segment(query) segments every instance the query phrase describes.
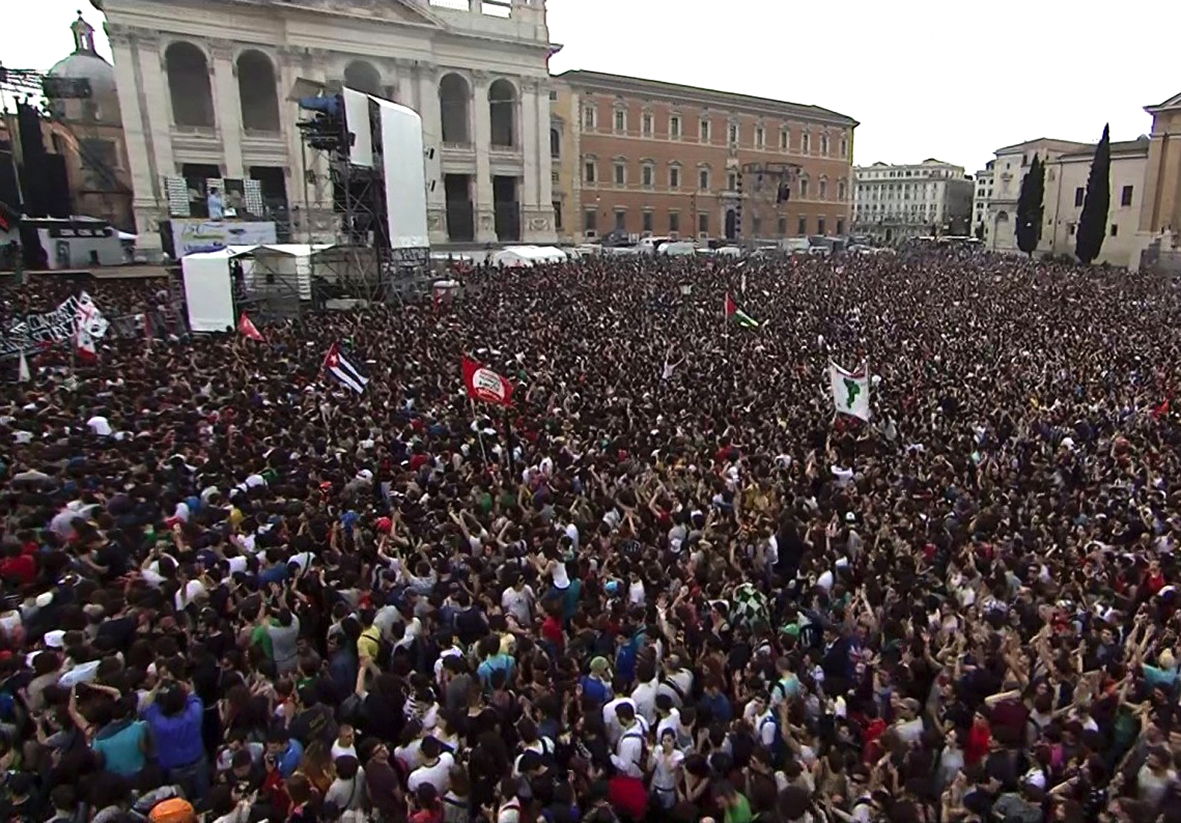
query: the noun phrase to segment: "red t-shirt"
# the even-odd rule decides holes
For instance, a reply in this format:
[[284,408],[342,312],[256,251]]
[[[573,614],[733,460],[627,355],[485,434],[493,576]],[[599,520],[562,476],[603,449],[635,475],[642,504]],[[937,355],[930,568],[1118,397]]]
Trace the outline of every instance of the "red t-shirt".
[[0,562],[0,577],[6,580],[14,581],[21,585],[31,585],[37,578],[37,566],[35,558],[27,554],[23,554],[18,556],[6,558]]
[[554,644],[560,654],[564,650],[564,640],[561,621],[557,619],[554,615],[549,614],[543,622],[541,629],[542,634],[544,638]]
[[969,733],[967,743],[965,747],[965,763],[970,766],[979,763],[987,753],[991,739],[991,732],[989,726],[973,723]]
[[618,775],[609,779],[608,796],[613,807],[621,814],[629,816],[635,820],[642,820],[646,814],[648,803],[648,793],[641,779],[626,776]]

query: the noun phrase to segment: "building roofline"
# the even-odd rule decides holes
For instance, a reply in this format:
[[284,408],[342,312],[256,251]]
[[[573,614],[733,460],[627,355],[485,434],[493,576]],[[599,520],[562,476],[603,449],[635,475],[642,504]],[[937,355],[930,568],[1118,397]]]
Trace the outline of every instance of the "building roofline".
[[1171,109],[1181,108],[1181,94],[1178,94],[1158,104],[1143,107],[1148,114],[1154,114]]
[[920,168],[928,166],[937,166],[963,169],[967,168],[950,162],[929,158],[917,163],[889,163],[882,161],[876,161],[869,165],[858,165],[854,166],[854,170],[863,169],[871,170],[875,168]]
[[[1110,150],[1112,154],[1142,154],[1146,156],[1149,148],[1149,140],[1146,138],[1129,141],[1110,142]],[[1057,160],[1089,159],[1093,157],[1096,144],[1089,144],[1086,150],[1064,153],[1058,156]]]
[[993,152],[998,155],[1004,152],[1021,148],[1030,144],[1044,141],[1062,144],[1068,144],[1078,146],[1094,146],[1092,144],[1076,141],[1055,138],[1039,137],[1000,148]]
[[856,128],[860,123],[849,116],[821,107],[713,89],[707,89],[664,81],[586,70],[568,70],[552,77],[574,85],[597,86],[655,96],[661,96],[676,100],[694,100],[713,105],[726,105],[779,112],[786,110],[799,116]]

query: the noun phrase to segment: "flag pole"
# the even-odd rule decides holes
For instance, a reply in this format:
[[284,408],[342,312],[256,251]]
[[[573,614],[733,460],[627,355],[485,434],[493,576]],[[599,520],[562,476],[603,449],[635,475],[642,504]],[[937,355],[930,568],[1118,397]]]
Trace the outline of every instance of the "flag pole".
[[476,426],[477,435],[484,464],[487,465],[487,457],[482,433],[482,429],[479,424],[478,416],[473,397],[469,397],[474,422]]
[[513,467],[512,442],[513,444],[512,434],[510,412],[509,407],[505,405],[504,410],[505,438],[506,444],[506,467],[509,475],[511,478]]

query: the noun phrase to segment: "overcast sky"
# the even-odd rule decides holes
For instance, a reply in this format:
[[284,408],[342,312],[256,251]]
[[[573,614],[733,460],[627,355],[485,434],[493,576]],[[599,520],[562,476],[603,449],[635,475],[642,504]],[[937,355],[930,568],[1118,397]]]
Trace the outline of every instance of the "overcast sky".
[[[857,118],[854,162],[915,162],[931,156],[977,170],[1001,146],[1043,136],[1095,141],[1108,120],[1115,140],[1133,139],[1151,128],[1143,107],[1181,93],[1181,63],[1173,46],[1181,20],[1179,0],[1132,0],[1095,6],[1094,12],[1074,0],[1027,0],[1023,3],[936,3],[929,0],[848,0],[841,4],[757,0],[547,0],[551,38],[564,48],[551,62],[551,70],[592,69],[819,105]],[[20,6],[18,17],[0,28],[0,62],[9,67],[45,69],[73,49],[69,28],[78,7],[100,32],[102,17],[84,0],[4,0]]]

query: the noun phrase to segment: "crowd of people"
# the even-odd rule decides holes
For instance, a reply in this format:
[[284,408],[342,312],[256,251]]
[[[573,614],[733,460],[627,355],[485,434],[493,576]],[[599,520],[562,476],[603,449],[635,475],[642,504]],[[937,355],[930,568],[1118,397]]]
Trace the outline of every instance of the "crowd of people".
[[[153,329],[152,338],[99,341],[96,363],[73,362],[58,349],[32,352],[27,383],[8,362],[0,395],[0,713],[0,820],[453,823],[665,821],[852,823],[1171,821],[1179,818],[1178,591],[1181,291],[1167,278],[972,253],[729,260],[593,258],[531,269],[467,271],[457,299],[306,316],[260,327],[264,340]],[[870,421],[834,414],[829,361],[873,374]],[[515,383],[508,412],[469,399],[460,370],[467,354]],[[51,309],[62,296],[36,279],[0,290],[3,318]],[[142,312],[161,285],[92,284],[94,302]],[[370,378],[359,395],[321,369],[333,342]],[[722,307],[727,292],[758,327],[727,326]]]

